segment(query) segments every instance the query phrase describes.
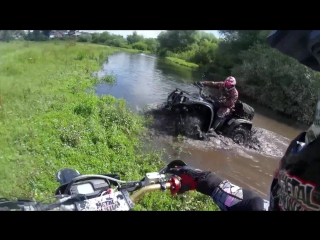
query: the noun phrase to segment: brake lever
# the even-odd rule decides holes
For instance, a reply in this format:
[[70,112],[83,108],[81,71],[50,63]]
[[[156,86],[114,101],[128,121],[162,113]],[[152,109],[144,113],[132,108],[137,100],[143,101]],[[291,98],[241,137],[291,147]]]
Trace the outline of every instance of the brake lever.
[[143,178],[143,180],[132,183],[129,185],[121,185],[123,186],[119,187],[119,190],[125,190],[129,192],[132,192],[136,190],[145,186],[145,182],[144,179],[146,178]]
[[167,170],[172,168],[179,167],[187,166],[187,164],[183,161],[179,159],[175,160],[172,161],[164,167],[159,171],[159,174],[164,174],[168,173]]

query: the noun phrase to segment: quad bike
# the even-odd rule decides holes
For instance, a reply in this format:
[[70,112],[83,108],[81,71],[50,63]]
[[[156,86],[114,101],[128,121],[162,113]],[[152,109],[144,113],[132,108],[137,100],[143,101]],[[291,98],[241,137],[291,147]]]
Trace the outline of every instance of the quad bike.
[[[203,86],[201,82],[195,82],[194,85],[199,88],[199,93],[191,93],[178,88],[169,95],[165,107],[166,111],[170,111],[175,117],[175,122],[176,134],[181,134],[200,139],[205,139],[214,122],[216,114],[220,106],[219,100],[214,96],[207,96],[203,94]],[[235,142],[241,145],[246,145],[251,135],[252,125],[252,120],[254,116],[254,109],[250,106],[238,100],[231,114],[222,121],[217,128],[215,132],[231,138]]]
[[0,211],[129,211],[134,207],[134,203],[147,193],[153,191],[170,189],[171,195],[175,195],[179,190],[181,185],[178,177],[170,174],[170,169],[187,165],[182,160],[174,160],[168,164],[158,172],[147,173],[143,179],[139,181],[121,181],[119,174],[81,175],[77,170],[68,168],[60,169],[56,174],[56,180],[61,184],[55,192],[55,196],[50,198],[54,198],[57,200],[52,203],[47,203],[21,199],[16,201],[10,201],[4,198],[0,198]]

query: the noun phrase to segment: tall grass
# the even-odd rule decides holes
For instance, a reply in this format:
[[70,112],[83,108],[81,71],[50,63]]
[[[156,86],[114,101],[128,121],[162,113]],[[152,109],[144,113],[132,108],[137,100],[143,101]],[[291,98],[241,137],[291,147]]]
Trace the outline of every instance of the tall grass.
[[[0,111],[0,196],[13,198],[17,197],[41,199],[52,195],[58,185],[55,180],[55,172],[59,169],[65,167],[75,168],[84,174],[97,173],[119,173],[124,180],[141,179],[147,171],[155,171],[164,165],[159,153],[155,151],[147,153],[142,152],[139,137],[144,130],[145,120],[129,111],[124,100],[118,100],[111,96],[97,97],[92,89],[88,94],[87,90],[99,81],[93,73],[98,70],[107,57],[117,51],[115,48],[88,44],[58,43],[19,43],[0,43],[0,94],[1,98]],[[136,206],[136,210],[216,210],[210,198],[196,193],[195,192],[171,198],[168,193],[157,192],[148,195]]]
[[168,58],[168,60],[173,62],[179,65],[193,69],[197,69],[199,66],[197,64],[189,62],[187,62],[184,60],[178,58],[170,57],[166,57],[167,60]]

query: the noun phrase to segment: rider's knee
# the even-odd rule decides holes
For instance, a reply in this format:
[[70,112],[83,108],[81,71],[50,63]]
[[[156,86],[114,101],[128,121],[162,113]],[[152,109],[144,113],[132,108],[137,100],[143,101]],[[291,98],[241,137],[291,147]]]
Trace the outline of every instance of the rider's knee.
[[230,113],[230,109],[228,108],[220,108],[217,113],[217,116],[221,118],[222,118],[226,116]]

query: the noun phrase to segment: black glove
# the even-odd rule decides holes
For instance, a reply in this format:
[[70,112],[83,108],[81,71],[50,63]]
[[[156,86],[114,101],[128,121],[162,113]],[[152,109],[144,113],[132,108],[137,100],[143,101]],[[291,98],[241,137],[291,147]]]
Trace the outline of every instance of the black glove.
[[204,87],[204,82],[195,82],[194,85],[200,87]]
[[221,107],[221,103],[220,100],[214,99],[213,98],[213,103],[216,108],[220,108]]
[[174,168],[169,170],[169,173],[171,173],[180,177],[181,179],[181,187],[179,191],[179,194],[183,193],[190,190],[196,190],[199,192],[210,196],[215,188],[222,180],[217,177],[212,173],[209,171],[204,171],[197,169],[195,169],[189,166],[185,166],[181,168]]

